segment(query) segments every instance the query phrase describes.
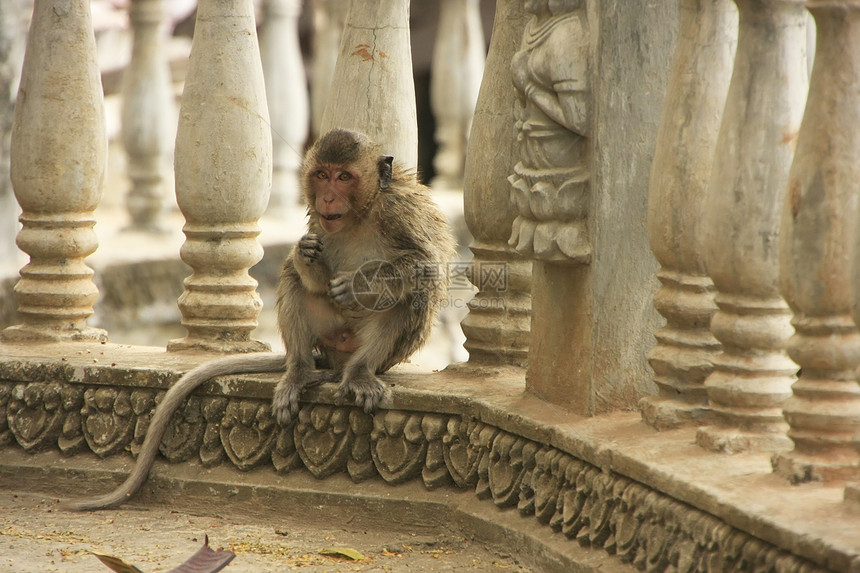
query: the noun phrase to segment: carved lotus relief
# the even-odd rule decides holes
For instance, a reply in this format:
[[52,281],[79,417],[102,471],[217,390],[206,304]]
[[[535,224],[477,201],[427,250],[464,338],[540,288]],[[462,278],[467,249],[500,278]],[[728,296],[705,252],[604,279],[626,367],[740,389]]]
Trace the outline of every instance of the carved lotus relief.
[[349,410],[323,405],[310,405],[300,409],[298,421],[294,429],[294,438],[297,451],[308,470],[317,478],[323,478],[347,469],[347,465],[354,441],[354,435],[350,429]]
[[427,450],[425,462],[422,472],[422,477],[425,487],[430,490],[449,484],[452,480],[445,461],[443,441],[447,428],[447,417],[438,415],[424,414],[421,423],[422,432],[427,443]]
[[241,470],[247,470],[257,466],[267,461],[275,438],[277,426],[271,414],[270,404],[252,400],[235,400],[228,403],[220,428],[220,435],[222,444],[227,455],[234,465]]
[[496,504],[502,507],[518,505],[523,481],[534,467],[534,457],[539,446],[528,440],[506,433],[501,433],[494,439],[489,458],[488,477],[490,491]]
[[84,404],[84,389],[80,387],[62,386],[61,391],[62,408],[65,414],[60,435],[57,441],[60,451],[66,455],[72,455],[82,450],[86,443],[82,428],[82,416],[81,411]]
[[490,447],[498,430],[490,426],[486,426],[473,420],[467,420],[451,416],[448,421],[447,430],[442,442],[444,459],[448,470],[455,484],[460,488],[475,487],[479,481],[479,471],[482,457],[489,454]]
[[55,384],[39,383],[33,383],[28,385],[20,384],[15,386],[12,390],[6,416],[9,430],[21,447],[27,451],[34,451],[52,446],[60,434],[63,420],[59,386]]
[[177,462],[190,459],[198,454],[206,426],[203,421],[201,398],[196,396],[191,396],[173,415],[165,431],[160,444],[160,451],[170,462]]
[[131,401],[131,395],[129,391],[106,387],[87,389],[84,394],[84,406],[82,411],[84,435],[91,450],[102,458],[122,451],[130,444],[134,432],[136,416],[133,411]]
[[421,471],[426,457],[427,445],[421,429],[421,416],[397,411],[387,411],[374,416],[374,427],[371,437],[371,452],[377,469],[384,480],[391,484],[399,484],[416,477]]
[[227,398],[213,397],[202,401],[202,416],[205,423],[202,433],[199,455],[202,464],[206,467],[212,467],[222,462],[226,455],[221,441],[220,428],[228,403]]

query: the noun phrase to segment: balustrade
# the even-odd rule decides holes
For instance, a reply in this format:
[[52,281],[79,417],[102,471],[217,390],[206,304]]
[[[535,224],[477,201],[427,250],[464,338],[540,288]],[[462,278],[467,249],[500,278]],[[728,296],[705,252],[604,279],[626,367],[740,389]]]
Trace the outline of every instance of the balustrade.
[[105,340],[106,332],[87,326],[98,292],[85,258],[96,250],[98,243],[94,230],[93,212],[100,200],[105,169],[107,145],[102,92],[89,5],[88,1],[39,0],[35,3],[13,120],[10,164],[13,190],[23,212],[20,219],[23,226],[17,237],[17,244],[31,259],[21,270],[15,293],[23,323],[2,331],[2,339],[8,341]]
[[176,117],[174,106],[170,72],[164,49],[165,37],[163,0],[133,0],[128,8],[133,34],[133,43],[131,59],[124,73],[122,95],[122,139],[128,158],[128,175],[133,185],[125,199],[131,220],[130,230],[163,231],[162,215],[164,208],[164,163],[170,148]]
[[274,216],[296,209],[299,202],[299,172],[305,144],[309,133],[309,100],[304,63],[299,42],[298,23],[301,7],[301,0],[265,0],[265,21],[260,34],[260,47],[271,127],[272,147],[272,187],[267,211]]
[[436,124],[435,138],[438,148],[433,163],[436,175],[431,183],[433,188],[460,190],[463,186],[465,152],[474,110],[480,87],[485,60],[484,38],[478,0],[440,0],[439,18],[433,54],[431,76],[431,104]]
[[800,0],[736,0],[739,13],[739,36],[734,68],[716,151],[703,222],[704,257],[708,273],[714,282],[718,309],[711,319],[711,331],[722,344],[723,351],[713,358],[714,369],[705,382],[714,424],[699,430],[696,441],[704,448],[731,453],[751,448],[778,450],[790,447],[781,404],[790,396],[797,367],[788,357],[784,348],[793,331],[790,324],[792,314],[778,292],[778,252],[779,218],[807,92],[806,43],[806,13]]
[[730,0],[682,0],[680,4],[680,29],[651,168],[647,218],[651,249],[660,265],[657,275],[661,285],[654,295],[654,306],[666,320],[666,325],[656,331],[657,345],[647,354],[659,393],[640,401],[643,419],[660,430],[685,423],[701,421],[705,417],[707,398],[704,384],[720,346],[709,330],[711,318],[716,308],[713,299],[713,284],[704,267],[701,223],[716,144],[731,75],[737,37],[737,12]]
[[531,298],[530,290],[531,261],[520,256],[507,242],[515,215],[509,196],[507,174],[517,152],[515,136],[508,123],[497,118],[509,114],[515,103],[510,62],[518,46],[526,20],[520,0],[497,0],[494,26],[481,87],[476,106],[465,159],[464,213],[467,226],[474,239],[470,247],[474,255],[472,281],[479,291],[469,305],[469,312],[462,323],[470,364],[510,364],[523,366],[527,363]]
[[856,160],[860,153],[860,35],[860,4],[854,0],[807,1],[817,27],[816,51],[806,107],[791,168],[782,215],[779,246],[780,290],[794,313],[793,324],[796,331],[788,343],[789,354],[802,370],[784,407],[784,416],[789,425],[788,436],[794,443],[793,450],[779,454],[774,459],[774,471],[793,482],[855,478],[860,477],[860,392],[856,371],[860,363],[860,335],[852,317],[857,281],[851,270],[860,201],[860,163]]
[[185,289],[179,300],[182,322],[189,334],[183,339],[169,341],[168,350],[202,349],[229,352],[266,350],[269,345],[250,339],[262,306],[256,283],[247,270],[261,259],[263,252],[257,238],[260,231],[258,221],[266,208],[271,184],[272,162],[271,134],[252,1],[200,0],[196,24],[180,111],[175,153],[176,200],[187,221],[183,229],[187,238],[179,254],[194,271],[185,281]]

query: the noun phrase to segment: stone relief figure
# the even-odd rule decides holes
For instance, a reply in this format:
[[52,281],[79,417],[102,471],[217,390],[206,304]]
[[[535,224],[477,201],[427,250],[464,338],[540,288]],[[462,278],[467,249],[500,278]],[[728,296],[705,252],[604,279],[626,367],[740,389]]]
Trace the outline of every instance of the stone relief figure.
[[512,186],[511,199],[518,214],[513,223],[509,244],[525,256],[547,261],[587,265],[592,253],[587,231],[589,188],[587,137],[589,129],[588,56],[589,41],[584,0],[527,0],[525,10],[532,15],[525,29],[520,49],[512,60],[512,74],[519,101],[515,114],[520,159],[509,179]]

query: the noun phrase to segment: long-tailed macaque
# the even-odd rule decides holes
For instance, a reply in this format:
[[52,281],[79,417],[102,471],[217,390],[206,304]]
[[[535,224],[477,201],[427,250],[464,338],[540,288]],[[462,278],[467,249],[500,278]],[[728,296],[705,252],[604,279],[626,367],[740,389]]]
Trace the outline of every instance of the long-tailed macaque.
[[308,230],[285,261],[277,292],[277,317],[287,356],[269,353],[225,357],[188,371],[167,393],[154,414],[132,473],[118,489],[99,497],[66,502],[65,509],[90,510],[118,505],[133,495],[145,481],[172,415],[195,388],[217,375],[285,370],[274,392],[273,412],[281,426],[289,426],[296,418],[303,389],[323,382],[340,380],[336,395],[338,401],[351,401],[368,413],[379,405],[387,390],[377,376],[406,359],[424,343],[448,288],[447,267],[456,250],[449,227],[415,174],[382,153],[380,147],[363,134],[338,128],[324,135],[307,153],[302,168],[302,187],[309,214]]

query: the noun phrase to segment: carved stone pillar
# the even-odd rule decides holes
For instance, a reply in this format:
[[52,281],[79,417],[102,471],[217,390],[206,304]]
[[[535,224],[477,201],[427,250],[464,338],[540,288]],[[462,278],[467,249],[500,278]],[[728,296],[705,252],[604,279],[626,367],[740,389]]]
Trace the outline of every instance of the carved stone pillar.
[[793,394],[784,405],[784,416],[790,427],[788,434],[795,448],[774,458],[775,472],[793,482],[860,478],[860,388],[856,381],[856,370],[860,362],[860,335],[851,316],[856,276],[852,277],[851,267],[855,251],[855,232],[860,194],[860,128],[860,4],[855,0],[807,1],[817,25],[817,46],[807,103],[787,188],[788,195],[783,207],[779,255],[781,292],[794,312],[793,324],[796,332],[789,342],[789,354],[802,369],[797,382],[792,387]]
[[131,220],[130,230],[160,231],[164,200],[164,161],[172,131],[171,123],[175,118],[170,72],[164,49],[164,0],[133,0],[128,11],[133,31],[132,57],[123,77],[122,139],[128,158],[128,174],[133,186],[125,199]]
[[699,423],[706,414],[707,397],[704,382],[712,368],[712,360],[721,347],[708,328],[715,309],[712,280],[705,274],[701,226],[716,144],[731,75],[737,36],[737,11],[731,0],[680,0],[680,29],[651,168],[648,204],[648,231],[651,248],[660,266],[657,276],[661,284],[653,299],[654,306],[667,323],[654,333],[657,343],[647,354],[659,392],[640,401],[643,420],[660,430],[690,422]]
[[298,175],[309,130],[309,99],[305,69],[299,41],[298,22],[301,11],[301,0],[268,0],[264,3],[266,18],[260,34],[260,46],[271,125],[273,163],[272,186],[268,209],[269,214],[277,216],[284,210],[293,210],[299,202],[299,180]]
[[23,226],[17,237],[18,246],[30,256],[30,261],[20,272],[21,278],[14,289],[24,324],[7,328],[2,334],[3,340],[106,340],[106,332],[88,326],[85,321],[92,315],[98,291],[92,279],[93,272],[85,263],[85,258],[96,250],[98,243],[94,230],[93,212],[101,197],[107,149],[101,80],[95,56],[95,44],[88,1],[36,0],[34,9],[12,128],[11,175],[15,195],[23,211],[20,219]]
[[515,215],[509,199],[509,186],[506,178],[517,159],[517,147],[510,121],[515,103],[510,62],[518,48],[526,18],[520,0],[497,0],[493,32],[466,152],[464,186],[464,215],[469,230],[474,239],[470,247],[474,255],[474,271],[472,281],[478,289],[477,296],[469,304],[469,313],[461,323],[466,339],[464,346],[469,353],[469,364],[508,364],[523,366],[527,363],[531,299],[530,287],[532,262],[518,254],[506,244]]
[[20,78],[21,67],[26,39],[26,25],[24,5],[19,1],[3,2],[0,6],[0,276],[6,276],[17,270],[18,252],[14,241],[18,231],[18,207],[13,192],[9,170],[10,139],[16,92]]
[[188,332],[188,337],[168,343],[168,350],[201,349],[225,352],[257,351],[267,349],[268,345],[251,339],[249,334],[256,326],[262,303],[256,290],[257,282],[249,276],[248,269],[262,259],[263,250],[256,238],[260,232],[258,221],[266,208],[271,182],[271,138],[262,69],[251,0],[200,0],[198,7],[196,25],[181,104],[175,154],[176,195],[179,206],[186,219],[183,230],[187,238],[179,254],[194,271],[185,281],[185,290],[179,299],[183,325]]
[[311,122],[312,137],[316,139],[321,133],[322,118],[328,97],[338,55],[347,13],[349,6],[349,0],[313,0],[313,22],[314,26],[312,75],[310,96],[312,121]]
[[781,406],[790,395],[797,368],[784,351],[792,332],[790,311],[778,291],[778,241],[781,209],[808,86],[805,51],[806,37],[806,11],[801,0],[735,0],[739,10],[739,34],[735,65],[718,142],[703,224],[705,264],[716,288],[717,313],[711,319],[711,331],[724,347],[714,360],[714,369],[705,382],[714,424],[698,430],[697,441],[703,448],[731,453],[752,448],[771,451],[791,448]]
[[433,161],[436,174],[431,184],[433,188],[461,190],[463,186],[465,149],[483,72],[485,60],[484,38],[478,0],[442,0],[439,7],[440,11],[433,54],[430,92],[432,109],[436,123],[435,140],[439,147]]
[[363,132],[382,145],[385,152],[394,156],[405,165],[414,169],[417,165],[417,117],[412,65],[409,20],[409,0],[380,0],[373,2],[353,0],[350,5],[331,88],[322,123],[322,133],[338,126]]
[[[649,253],[643,222],[647,199],[647,176],[675,30],[676,8],[669,5],[633,4],[623,13],[602,2],[588,6],[581,0],[526,4],[532,15],[511,65],[519,102],[515,114],[520,157],[511,174],[511,198],[517,213],[509,243],[522,254],[533,258],[532,316],[526,388],[544,399],[585,415],[634,406],[643,395],[654,390],[642,358],[650,344],[658,319],[650,304],[656,265]],[[649,57],[641,57],[640,49],[647,44]]]

